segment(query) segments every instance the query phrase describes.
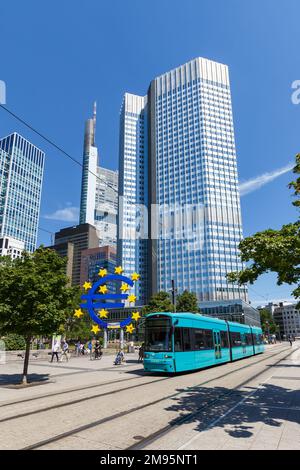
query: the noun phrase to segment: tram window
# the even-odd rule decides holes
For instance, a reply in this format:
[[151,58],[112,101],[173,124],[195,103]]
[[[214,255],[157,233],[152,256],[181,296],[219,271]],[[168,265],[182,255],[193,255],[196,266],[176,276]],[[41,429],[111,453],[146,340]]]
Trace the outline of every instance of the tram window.
[[261,334],[259,334],[258,337],[258,343],[256,344],[263,344],[263,339]]
[[183,351],[182,336],[182,329],[180,328],[175,328],[174,335],[174,348],[175,352],[178,352]]
[[171,330],[171,325],[169,319],[165,320],[165,319],[154,320],[150,319],[146,320],[145,337],[145,350],[148,351],[158,352],[159,351],[172,351]]
[[212,332],[211,330],[203,330],[205,335],[205,339],[206,349],[214,349],[213,339]]
[[183,347],[184,351],[190,351],[191,349],[191,340],[190,329],[188,328],[184,328],[182,329],[183,343]]
[[222,331],[220,332],[221,338],[221,347],[223,348],[227,348],[229,347],[228,342],[228,335],[226,331]]
[[206,349],[205,338],[204,331],[201,329],[195,329],[194,332],[194,349],[197,350],[201,350]]
[[245,334],[246,344],[248,345],[252,345],[252,338],[251,334],[247,333]]
[[231,332],[231,341],[232,347],[242,346],[241,345],[241,336],[239,332]]

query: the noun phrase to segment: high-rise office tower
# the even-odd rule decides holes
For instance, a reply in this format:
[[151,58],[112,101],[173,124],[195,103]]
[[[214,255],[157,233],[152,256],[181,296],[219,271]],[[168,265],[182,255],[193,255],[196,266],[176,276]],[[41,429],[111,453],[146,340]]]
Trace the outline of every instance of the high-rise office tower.
[[[173,279],[179,293],[186,289],[197,294],[199,301],[226,300],[237,298],[247,301],[247,289],[227,282],[226,273],[241,270],[242,266],[239,256],[238,245],[242,237],[242,228],[230,88],[228,66],[201,58],[197,58],[154,79],[150,85],[147,98],[143,98],[147,106],[140,111],[148,128],[149,143],[145,146],[144,157],[148,162],[145,182],[149,183],[149,198],[146,204],[149,210],[148,277],[149,292],[169,290]],[[120,146],[125,149],[120,154],[120,173],[130,165],[131,160],[137,159],[138,150],[133,148],[130,154],[126,152],[124,136],[128,135],[128,123],[121,117],[121,131]],[[136,186],[142,185],[140,180],[130,187],[130,179],[123,173],[122,178],[132,196],[137,201]],[[140,262],[132,249],[131,265],[138,267]],[[131,138],[139,139],[139,127],[133,128]],[[119,250],[121,261],[128,255]],[[119,216],[121,222],[125,211]],[[126,238],[121,244],[127,245]]]
[[96,186],[96,179],[98,160],[98,152],[95,141],[96,129],[96,102],[94,104],[93,118],[87,120],[85,124],[83,159],[82,184],[81,187],[80,214],[80,218],[79,223],[81,224],[88,223],[93,225],[94,223],[95,202]]
[[110,246],[116,249],[117,239],[117,222],[118,200],[118,172],[101,167],[97,167],[97,172],[95,202],[94,223],[99,239],[99,247]]
[[20,135],[16,133],[12,134],[0,140],[0,236],[10,248],[11,255],[19,253],[23,246],[28,252],[32,252],[36,249],[42,185],[45,155],[46,154]]
[[135,293],[139,304],[143,304],[147,301],[149,285],[148,280],[148,265],[147,217],[142,208],[148,206],[148,155],[147,98],[126,93],[122,105],[120,119],[119,169],[119,198],[117,262],[122,265],[124,272],[128,275],[136,271],[141,277],[139,282],[135,284]]
[[95,140],[96,130],[96,102],[94,106],[93,118],[86,121],[84,139],[83,165],[81,193],[80,214],[80,224],[88,223],[96,227],[99,240],[99,246],[111,246],[116,248],[117,230],[118,187],[118,172],[98,166],[98,151]]

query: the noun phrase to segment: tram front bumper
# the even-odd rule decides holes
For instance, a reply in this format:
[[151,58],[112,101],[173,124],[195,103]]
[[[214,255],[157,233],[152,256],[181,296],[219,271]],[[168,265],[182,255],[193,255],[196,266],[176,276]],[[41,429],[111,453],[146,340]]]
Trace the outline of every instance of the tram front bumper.
[[167,354],[157,354],[145,353],[144,358],[144,367],[145,371],[168,372],[175,372],[174,364],[174,360],[172,356]]

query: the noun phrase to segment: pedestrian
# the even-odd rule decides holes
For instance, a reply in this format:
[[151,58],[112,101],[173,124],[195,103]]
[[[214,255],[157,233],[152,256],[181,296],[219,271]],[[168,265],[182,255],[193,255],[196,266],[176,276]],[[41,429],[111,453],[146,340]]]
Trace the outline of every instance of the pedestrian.
[[79,339],[75,345],[76,352],[76,356],[79,356],[80,354],[80,345],[81,343]]
[[58,355],[58,354],[60,347],[60,345],[58,341],[56,339],[55,341],[52,348],[52,353],[51,364],[53,361],[55,355],[58,363],[59,360]]
[[62,352],[60,360],[62,363],[64,356],[65,358],[68,363],[69,359],[69,346],[67,342],[65,341],[64,340],[62,347]]
[[92,352],[93,346],[92,341],[91,339],[88,343],[87,347],[89,351],[90,360],[92,360]]
[[144,344],[143,342],[139,349],[139,355],[138,362],[143,362],[144,354]]
[[292,346],[292,338],[290,334],[289,338],[290,346]]
[[95,348],[95,359],[97,359],[101,358],[102,354],[103,354],[101,350],[101,345],[99,340],[96,340],[95,346],[94,350]]

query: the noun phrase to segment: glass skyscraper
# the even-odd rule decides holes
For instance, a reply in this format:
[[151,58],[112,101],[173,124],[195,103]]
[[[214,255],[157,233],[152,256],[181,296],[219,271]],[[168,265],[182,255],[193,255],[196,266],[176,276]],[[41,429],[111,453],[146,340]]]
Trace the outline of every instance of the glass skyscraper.
[[[147,274],[148,292],[170,290],[173,279],[179,293],[185,290],[195,292],[199,301],[241,299],[247,301],[247,289],[227,282],[225,273],[242,270],[242,264],[239,257],[238,245],[242,237],[242,228],[230,88],[228,66],[201,58],[197,58],[154,79],[149,86],[147,98],[143,98],[147,106],[142,110],[148,129],[148,142],[144,154],[148,161],[145,181],[148,185],[148,200],[144,200],[149,210],[149,232],[152,236],[147,246],[148,262]],[[137,160],[137,148],[132,148],[129,156],[124,138],[128,132],[128,124],[121,119],[121,131],[120,146],[125,149],[120,154],[120,171],[127,168],[130,162]],[[125,171],[123,177],[133,200],[137,200],[136,188],[128,186],[130,180]],[[133,244],[131,248],[131,266],[138,266],[142,262],[134,255]],[[132,138],[138,139],[139,128],[132,129]],[[136,173],[136,187],[141,184]],[[128,253],[123,251],[121,258],[125,259]],[[123,239],[123,246],[128,242]]]
[[148,153],[147,96],[143,97],[126,93],[122,105],[120,117],[119,171],[119,194],[117,263],[122,265],[125,274],[129,275],[137,271],[141,277],[139,282],[135,284],[135,293],[139,304],[144,304],[148,297],[149,284],[148,279],[148,266],[147,215],[143,208],[148,206]]
[[95,140],[96,130],[96,102],[94,106],[93,118],[87,120],[85,124],[83,159],[83,165],[81,191],[80,212],[80,224],[88,223],[96,227],[99,240],[99,246],[113,246],[116,250],[117,236],[117,220],[118,198],[118,172],[98,166],[98,151]]
[[46,154],[17,133],[14,133],[0,140],[0,237],[9,237],[17,241],[23,242],[25,250],[32,252],[36,249],[41,196],[45,155]]

